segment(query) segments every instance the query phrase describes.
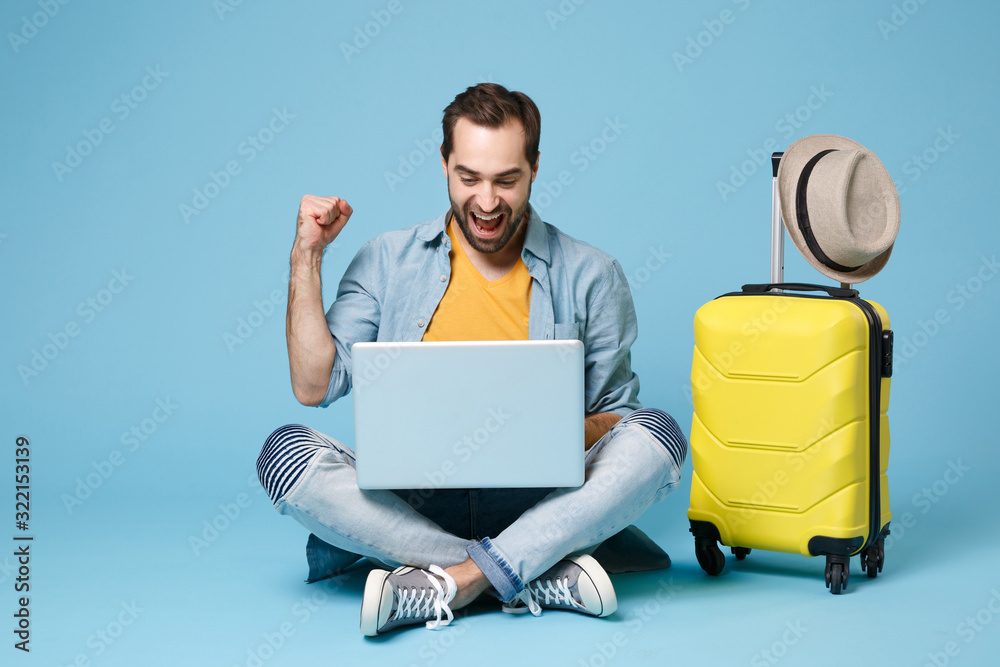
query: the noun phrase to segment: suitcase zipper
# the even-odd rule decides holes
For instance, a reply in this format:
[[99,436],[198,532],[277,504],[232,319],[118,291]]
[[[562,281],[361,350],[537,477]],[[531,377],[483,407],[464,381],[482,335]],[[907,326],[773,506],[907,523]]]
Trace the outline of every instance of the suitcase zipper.
[[[885,363],[883,357],[883,330],[879,315],[871,305],[859,298],[847,299],[857,304],[866,315],[869,321],[870,341],[869,363],[870,425],[870,523],[869,536],[861,550],[874,543],[880,533],[881,511],[881,444],[880,440],[881,402],[881,380]],[[891,374],[891,361],[889,367]]]

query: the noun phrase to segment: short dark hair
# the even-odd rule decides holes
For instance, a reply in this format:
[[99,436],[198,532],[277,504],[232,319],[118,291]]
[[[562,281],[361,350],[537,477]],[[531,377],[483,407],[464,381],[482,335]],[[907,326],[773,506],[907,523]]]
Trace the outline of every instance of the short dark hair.
[[442,154],[447,162],[453,147],[453,135],[455,126],[460,118],[465,118],[477,125],[497,129],[513,119],[521,123],[525,136],[525,156],[530,166],[534,166],[537,162],[540,133],[540,114],[536,105],[526,94],[516,91],[510,91],[496,83],[482,83],[468,88],[457,96],[444,110]]

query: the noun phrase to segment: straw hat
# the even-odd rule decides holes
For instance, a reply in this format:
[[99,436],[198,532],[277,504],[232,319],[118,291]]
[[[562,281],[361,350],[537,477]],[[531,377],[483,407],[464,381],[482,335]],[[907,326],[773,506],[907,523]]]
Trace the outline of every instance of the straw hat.
[[900,208],[897,191],[885,167],[873,153],[855,141],[837,135],[811,135],[793,142],[782,155],[777,175],[782,218],[792,241],[805,258],[821,273],[842,283],[859,283],[877,274],[886,264],[899,228]]

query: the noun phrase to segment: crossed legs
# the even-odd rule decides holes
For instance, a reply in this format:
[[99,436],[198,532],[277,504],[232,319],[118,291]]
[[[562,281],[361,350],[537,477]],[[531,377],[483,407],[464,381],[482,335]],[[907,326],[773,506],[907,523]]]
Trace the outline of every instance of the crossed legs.
[[358,490],[353,455],[345,446],[308,427],[293,425],[278,428],[266,441],[257,463],[258,475],[279,513],[290,515],[344,557],[345,566],[362,555],[389,567],[410,566],[428,570],[434,565],[443,568],[456,585],[450,607],[458,610],[491,586],[505,603],[521,595],[526,585],[568,555],[586,550],[628,526],[653,504],[668,494],[677,485],[688,444],[672,417],[656,409],[642,409],[619,421],[586,455],[586,482],[579,488],[554,490],[492,538],[464,539],[446,531],[390,490]]

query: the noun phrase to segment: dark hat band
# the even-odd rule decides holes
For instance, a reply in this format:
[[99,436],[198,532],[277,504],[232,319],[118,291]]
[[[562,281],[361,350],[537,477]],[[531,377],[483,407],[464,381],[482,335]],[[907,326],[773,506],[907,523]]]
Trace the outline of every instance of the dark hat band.
[[813,233],[810,225],[807,207],[807,184],[812,171],[819,160],[837,149],[828,149],[818,153],[806,163],[799,177],[795,198],[797,225],[803,236],[808,248],[819,261],[830,269],[844,273],[850,273],[860,269],[863,265],[852,267],[847,267],[835,262],[826,255],[820,247]]

